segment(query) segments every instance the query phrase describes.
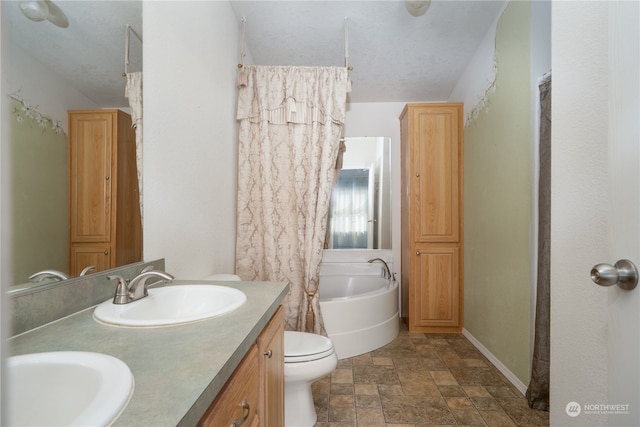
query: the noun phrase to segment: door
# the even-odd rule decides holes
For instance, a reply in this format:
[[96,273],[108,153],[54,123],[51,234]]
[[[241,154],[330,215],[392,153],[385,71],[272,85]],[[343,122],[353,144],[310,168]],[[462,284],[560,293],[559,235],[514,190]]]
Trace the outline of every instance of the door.
[[111,247],[107,244],[71,244],[70,249],[70,263],[69,274],[73,276],[78,276],[83,269],[92,265],[96,267],[95,270],[90,271],[93,273],[106,270],[113,267],[111,260],[112,258],[112,252]]
[[[609,250],[609,262],[627,258],[640,266],[640,62],[640,4],[636,2],[611,2],[609,10],[609,73],[609,154],[610,191],[613,203],[608,206],[611,228],[611,246]],[[622,290],[616,286],[607,291],[609,311],[608,366],[609,400],[612,405],[630,405],[612,409],[614,413],[608,416],[608,426],[640,425],[640,287],[630,291]]]
[[458,133],[460,120],[460,104],[429,104],[415,108],[413,115],[412,137],[414,138],[412,150],[414,179],[417,190],[414,194],[413,220],[414,228],[414,241],[419,242],[458,242],[460,238],[459,218],[460,198],[459,166],[460,162],[460,137]]
[[458,246],[454,244],[416,244],[416,258],[413,282],[420,285],[413,288],[414,295],[411,319],[410,330],[416,330],[432,332],[460,332],[461,319],[460,314],[460,252]]
[[260,397],[261,401],[260,406],[260,418],[262,426],[284,426],[284,324],[283,309],[281,306],[258,338],[258,348],[260,360]]
[[90,243],[111,241],[111,223],[112,183],[113,117],[111,113],[70,113],[69,161],[70,175],[70,238],[72,242],[79,242]]
[[616,287],[598,287],[590,279],[591,266],[603,262],[611,264],[626,258],[640,266],[640,82],[640,6],[638,2],[552,2],[553,110],[552,165],[551,297],[551,424],[567,426],[640,426],[640,288],[626,291]]

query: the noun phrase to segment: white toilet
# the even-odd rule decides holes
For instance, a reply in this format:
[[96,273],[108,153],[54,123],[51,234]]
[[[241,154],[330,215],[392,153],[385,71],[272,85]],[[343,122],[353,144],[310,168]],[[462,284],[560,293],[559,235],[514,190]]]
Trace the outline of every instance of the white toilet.
[[312,382],[330,373],[336,368],[338,359],[331,341],[323,336],[309,333],[290,331],[284,331],[284,350],[285,356],[284,371],[285,393],[285,427],[313,427],[317,419],[311,389]]

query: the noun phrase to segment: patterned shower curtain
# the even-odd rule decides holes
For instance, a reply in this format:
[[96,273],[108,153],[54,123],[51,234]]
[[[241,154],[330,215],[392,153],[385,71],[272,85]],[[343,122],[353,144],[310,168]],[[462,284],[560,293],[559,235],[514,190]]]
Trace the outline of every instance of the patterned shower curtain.
[[141,220],[143,220],[143,204],[142,181],[142,145],[143,137],[142,114],[143,109],[142,96],[142,72],[134,72],[125,74],[127,79],[124,96],[128,98],[131,111],[132,125],[135,129],[136,135],[136,158],[140,212]]
[[322,321],[319,304],[319,269],[322,258],[330,199],[346,109],[346,98],[350,85],[347,68],[317,67],[244,66],[238,77],[239,94],[237,118],[239,122],[238,197],[236,256],[236,273],[245,280],[285,281],[290,283],[290,290],[284,304],[286,329],[326,334]]

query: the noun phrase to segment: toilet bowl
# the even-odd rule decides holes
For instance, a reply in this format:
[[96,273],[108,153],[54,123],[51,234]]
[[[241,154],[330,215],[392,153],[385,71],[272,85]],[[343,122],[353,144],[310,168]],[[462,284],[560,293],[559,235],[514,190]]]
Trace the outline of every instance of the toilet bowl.
[[284,350],[285,356],[284,371],[285,393],[285,427],[313,427],[317,419],[311,389],[312,382],[330,373],[336,368],[338,360],[332,342],[324,336],[309,333],[290,331],[284,331]]

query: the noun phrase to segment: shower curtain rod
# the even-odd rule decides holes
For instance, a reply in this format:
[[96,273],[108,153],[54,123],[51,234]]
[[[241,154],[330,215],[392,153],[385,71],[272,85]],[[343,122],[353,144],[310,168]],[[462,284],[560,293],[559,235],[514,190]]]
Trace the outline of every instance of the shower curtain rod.
[[[245,49],[245,43],[246,17],[243,16],[241,20],[242,25],[241,36],[241,53],[240,51],[241,62],[237,64],[238,69],[242,69],[244,66],[244,57],[246,56]],[[347,26],[348,17],[344,17],[344,27],[345,61],[345,67],[349,71],[353,71],[354,67],[349,66],[348,57],[348,24]]]
[[132,29],[131,25],[127,24],[126,26],[125,39],[125,70],[122,74],[123,77],[126,77],[128,73],[129,58],[130,44],[130,37],[132,32],[138,40],[143,43],[141,36],[133,29]]

